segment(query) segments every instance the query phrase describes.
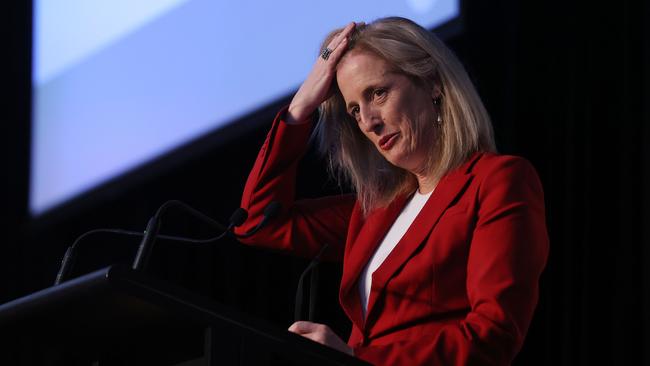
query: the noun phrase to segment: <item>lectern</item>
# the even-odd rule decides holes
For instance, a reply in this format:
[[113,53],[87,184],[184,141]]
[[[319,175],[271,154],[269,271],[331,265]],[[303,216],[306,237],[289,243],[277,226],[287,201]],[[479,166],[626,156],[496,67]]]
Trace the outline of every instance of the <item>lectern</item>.
[[0,306],[0,364],[7,365],[180,365],[184,366],[195,365],[369,365],[362,361],[294,334],[178,287],[124,266],[114,265],[15,300]]

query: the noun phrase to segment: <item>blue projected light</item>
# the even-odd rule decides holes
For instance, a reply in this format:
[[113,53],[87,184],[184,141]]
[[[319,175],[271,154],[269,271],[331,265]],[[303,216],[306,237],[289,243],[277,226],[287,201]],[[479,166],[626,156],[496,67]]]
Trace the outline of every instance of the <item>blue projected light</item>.
[[308,73],[322,40],[328,32],[351,21],[370,21],[380,17],[395,15],[407,17],[428,28],[432,28],[459,16],[459,0],[429,0],[335,1],[319,2],[278,0],[274,1],[152,0],[35,0],[34,13],[33,118],[30,193],[30,212],[39,215],[75,197],[201,136],[214,131],[261,107],[293,92]]

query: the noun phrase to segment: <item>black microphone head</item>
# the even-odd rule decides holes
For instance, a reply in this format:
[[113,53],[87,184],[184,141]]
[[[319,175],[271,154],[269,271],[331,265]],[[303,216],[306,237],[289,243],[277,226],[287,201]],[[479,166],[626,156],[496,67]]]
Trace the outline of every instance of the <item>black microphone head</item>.
[[273,217],[277,216],[280,211],[282,206],[281,203],[280,203],[276,201],[272,201],[270,204],[265,207],[264,212],[264,217],[268,219],[275,218]]
[[230,223],[235,227],[237,227],[241,225],[245,222],[248,217],[248,212],[244,209],[240,207],[236,209],[233,213],[230,218]]
[[247,232],[240,235],[235,236],[239,238],[244,238],[252,236],[254,234],[262,228],[267,225],[270,220],[277,216],[282,206],[279,202],[273,201],[264,208],[262,220],[253,228]]

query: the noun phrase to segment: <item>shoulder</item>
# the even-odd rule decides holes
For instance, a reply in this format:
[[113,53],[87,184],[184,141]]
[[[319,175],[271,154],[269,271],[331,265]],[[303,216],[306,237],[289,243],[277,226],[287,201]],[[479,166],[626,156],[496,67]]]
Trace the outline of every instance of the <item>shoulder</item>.
[[529,160],[519,156],[507,155],[488,152],[481,154],[470,168],[468,173],[473,175],[476,183],[479,187],[479,196],[483,196],[502,193],[501,194],[509,196],[532,196],[543,197],[543,189],[538,175],[536,170]]
[[513,180],[524,178],[539,180],[537,173],[533,165],[526,159],[520,156],[506,155],[490,152],[482,152],[472,159],[471,163],[466,172],[471,174],[480,181],[486,180],[488,181]]
[[506,155],[490,152],[483,152],[479,156],[470,168],[470,172],[477,176],[483,176],[492,174],[501,171],[535,170],[532,164],[526,159],[522,157],[513,155]]

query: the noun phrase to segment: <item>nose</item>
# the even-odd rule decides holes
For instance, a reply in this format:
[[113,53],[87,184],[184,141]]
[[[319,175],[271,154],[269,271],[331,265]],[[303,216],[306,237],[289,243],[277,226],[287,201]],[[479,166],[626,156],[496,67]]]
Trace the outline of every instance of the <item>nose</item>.
[[380,114],[378,110],[372,107],[368,106],[365,108],[361,108],[360,125],[361,128],[364,133],[369,134],[371,133],[380,134],[383,127],[383,121]]

